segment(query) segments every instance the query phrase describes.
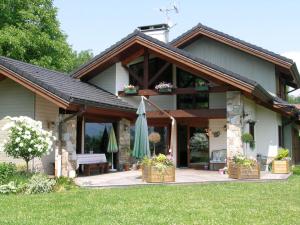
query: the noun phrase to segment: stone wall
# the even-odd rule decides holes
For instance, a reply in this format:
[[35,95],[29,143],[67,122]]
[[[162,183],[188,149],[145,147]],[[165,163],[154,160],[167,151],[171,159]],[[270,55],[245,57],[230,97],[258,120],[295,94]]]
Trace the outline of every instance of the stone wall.
[[[73,118],[63,123],[61,129],[62,134],[61,135],[62,140],[61,141],[61,149],[58,153],[60,157],[57,159],[61,158],[61,174],[62,176],[71,177],[75,177],[76,175],[76,143],[77,117],[73,117]],[[71,115],[60,115],[61,120],[70,116]]]
[[243,100],[239,91],[234,91],[230,92],[227,92],[226,95],[227,104],[226,108],[227,112],[227,157],[231,157],[236,154],[239,153],[243,154],[243,144],[241,139],[243,127],[242,121],[243,119]]
[[126,163],[130,163],[130,157],[128,153],[128,151],[130,148],[130,121],[125,119],[122,119],[118,124],[118,133],[119,153],[118,151],[119,164],[122,165]]

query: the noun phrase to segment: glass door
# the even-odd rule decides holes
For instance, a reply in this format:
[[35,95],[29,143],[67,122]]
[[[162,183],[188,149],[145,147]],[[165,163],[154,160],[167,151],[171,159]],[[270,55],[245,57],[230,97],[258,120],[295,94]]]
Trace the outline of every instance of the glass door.
[[188,151],[188,155],[189,167],[200,169],[208,169],[209,157],[209,140],[205,130],[205,128],[190,127],[189,130],[189,140],[188,147],[189,147]]

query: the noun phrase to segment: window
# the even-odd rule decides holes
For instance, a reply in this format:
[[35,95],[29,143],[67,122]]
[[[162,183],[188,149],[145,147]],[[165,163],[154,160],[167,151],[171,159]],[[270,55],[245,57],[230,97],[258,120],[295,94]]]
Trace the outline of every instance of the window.
[[[160,127],[149,126],[148,129],[149,136],[152,132],[156,132],[159,133],[161,138],[159,142],[155,145],[155,152],[156,154],[163,153],[161,154],[166,154],[168,153],[169,145],[169,131],[167,126],[158,126]],[[131,126],[130,133],[130,144],[132,150],[134,147],[135,130],[135,126]],[[152,143],[150,143],[150,149],[152,155],[154,148],[154,147]]]
[[98,153],[105,153],[107,152],[107,148],[109,137],[109,133],[113,126],[112,123],[104,123],[86,122],[85,125],[85,130],[84,149],[84,153],[91,153],[89,152]]
[[250,122],[249,125],[249,132],[252,136],[254,140],[255,134],[254,130],[255,124],[254,122]]
[[279,147],[283,147],[283,131],[282,126],[278,126],[278,143]]
[[[166,61],[163,60],[158,58],[154,58],[149,60],[149,76],[150,80],[152,75],[153,76],[165,65]],[[171,65],[167,67],[156,81],[148,88],[153,89],[154,89],[157,84],[163,81],[165,82],[172,83],[172,67]],[[143,64],[145,62],[138,62],[140,63],[133,64],[128,67],[136,74],[136,75],[142,79],[144,71]],[[129,78],[129,83],[133,85],[138,86],[138,83],[136,79],[131,76]]]
[[[201,93],[197,94],[193,94],[193,95],[189,94],[177,95],[177,108],[180,109],[195,109],[208,108],[209,106],[209,94],[207,93]],[[200,78],[195,76],[190,73],[185,71],[178,68],[177,69],[177,87],[182,88],[194,88],[196,83],[197,82],[202,81],[206,82],[206,81]]]

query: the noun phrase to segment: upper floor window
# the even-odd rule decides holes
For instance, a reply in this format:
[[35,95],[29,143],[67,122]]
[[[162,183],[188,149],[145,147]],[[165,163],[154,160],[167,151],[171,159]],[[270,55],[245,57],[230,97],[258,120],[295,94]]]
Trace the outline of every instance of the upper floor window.
[[[201,93],[197,94],[187,94],[177,95],[177,108],[180,109],[195,109],[208,108],[209,106],[209,94],[207,93]],[[197,82],[206,82],[206,81],[186,71],[177,68],[177,87],[182,88],[194,88]]]
[[[149,77],[150,81],[151,79],[166,63],[167,62],[159,58],[153,58],[149,60]],[[157,79],[156,81],[152,83],[149,87],[150,89],[154,89],[157,84],[163,81],[169,83],[173,83],[172,80],[172,67],[170,64],[161,74]],[[139,77],[143,80],[144,68],[144,62],[142,61],[143,62],[136,63],[129,66],[130,69]],[[130,76],[129,77],[129,83],[136,86],[140,86],[139,85],[137,81],[134,77]]]

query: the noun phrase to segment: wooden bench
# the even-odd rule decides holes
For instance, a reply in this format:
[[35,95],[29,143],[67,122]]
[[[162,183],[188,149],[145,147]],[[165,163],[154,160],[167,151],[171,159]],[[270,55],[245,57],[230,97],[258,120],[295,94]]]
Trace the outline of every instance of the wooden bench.
[[100,174],[101,173],[107,173],[108,171],[108,163],[105,154],[77,154],[77,167],[78,169],[80,165],[83,165],[84,173],[85,176],[90,176],[92,170],[98,170]]

